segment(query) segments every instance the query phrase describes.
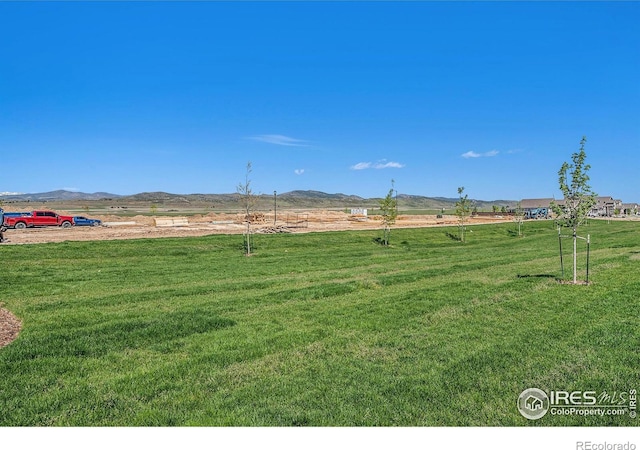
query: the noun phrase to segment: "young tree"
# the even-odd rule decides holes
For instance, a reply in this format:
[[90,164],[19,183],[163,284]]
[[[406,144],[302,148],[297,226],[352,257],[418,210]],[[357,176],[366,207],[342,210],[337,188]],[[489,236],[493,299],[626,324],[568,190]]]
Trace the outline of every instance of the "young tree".
[[458,217],[459,225],[459,238],[461,242],[465,242],[464,232],[466,219],[470,214],[471,210],[471,202],[468,198],[467,194],[463,195],[464,191],[464,187],[458,187],[458,193],[460,197],[455,205],[456,207],[455,212]]
[[4,233],[7,229],[3,226],[4,222],[4,212],[3,207],[2,209],[3,203],[1,199],[0,201],[0,243],[4,242]]
[[389,237],[391,228],[395,223],[397,216],[397,199],[395,199],[393,195],[394,191],[394,180],[392,180],[392,185],[386,197],[380,201],[381,219],[383,226],[383,245],[388,246],[389,244]]
[[517,202],[516,207],[514,213],[514,220],[517,224],[518,229],[517,227],[518,236],[522,236],[522,225],[524,221],[524,210],[521,205],[521,202]]
[[579,152],[572,154],[572,164],[563,163],[558,173],[559,177],[559,186],[564,196],[564,205],[559,205],[552,201],[551,207],[558,221],[561,225],[572,229],[573,245],[573,283],[577,284],[577,240],[579,236],[577,234],[578,227],[585,221],[590,210],[596,202],[596,195],[591,189],[588,183],[589,177],[587,173],[591,165],[585,164],[586,156],[584,148],[586,141],[586,136],[581,139]]
[[252,170],[251,162],[248,162],[246,168],[245,181],[237,186],[237,192],[241,195],[240,199],[246,222],[245,243],[245,252],[246,256],[251,256],[251,230],[252,214],[255,203],[255,197],[251,187],[250,174]]

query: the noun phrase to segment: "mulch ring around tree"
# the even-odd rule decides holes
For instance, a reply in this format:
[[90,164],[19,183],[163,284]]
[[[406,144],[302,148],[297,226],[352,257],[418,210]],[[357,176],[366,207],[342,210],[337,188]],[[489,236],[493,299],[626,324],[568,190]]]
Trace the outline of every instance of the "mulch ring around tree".
[[0,348],[1,348],[9,344],[16,339],[21,329],[22,325],[20,321],[9,311],[5,309],[0,307]]

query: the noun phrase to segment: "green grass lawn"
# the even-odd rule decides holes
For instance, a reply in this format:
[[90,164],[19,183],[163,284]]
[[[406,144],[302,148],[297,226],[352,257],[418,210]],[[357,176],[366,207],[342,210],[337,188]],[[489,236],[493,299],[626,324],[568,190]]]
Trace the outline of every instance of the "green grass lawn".
[[640,243],[638,222],[593,222],[582,230],[592,236],[590,286],[560,285],[556,280],[560,273],[557,234],[549,221],[525,223],[525,237],[514,237],[514,224],[471,227],[464,245],[448,237],[456,228],[393,229],[390,249],[373,242],[382,233],[369,231],[255,236],[255,256],[242,256],[242,237],[218,235],[192,238],[0,246],[2,302],[24,322],[20,338],[0,352],[0,426],[46,426],[133,425],[334,426],[476,426],[637,425],[637,420],[624,417],[561,417],[548,415],[534,422],[523,418],[515,406],[523,389],[627,391],[640,385]]

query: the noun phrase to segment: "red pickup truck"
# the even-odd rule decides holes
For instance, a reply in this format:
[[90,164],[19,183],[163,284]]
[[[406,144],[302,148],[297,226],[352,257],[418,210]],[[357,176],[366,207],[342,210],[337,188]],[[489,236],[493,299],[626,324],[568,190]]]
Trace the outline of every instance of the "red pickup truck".
[[64,228],[72,227],[73,223],[73,217],[60,215],[52,211],[42,211],[38,210],[30,213],[25,213],[19,216],[5,213],[3,226],[10,228],[21,229],[29,227],[54,226],[60,226]]

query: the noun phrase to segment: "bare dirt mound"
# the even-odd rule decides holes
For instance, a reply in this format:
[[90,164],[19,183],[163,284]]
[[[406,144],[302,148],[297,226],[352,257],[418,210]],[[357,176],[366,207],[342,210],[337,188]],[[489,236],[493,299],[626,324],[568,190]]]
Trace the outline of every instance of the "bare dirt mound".
[[21,329],[22,324],[11,312],[3,308],[0,308],[0,348],[4,347],[14,341],[17,337]]

